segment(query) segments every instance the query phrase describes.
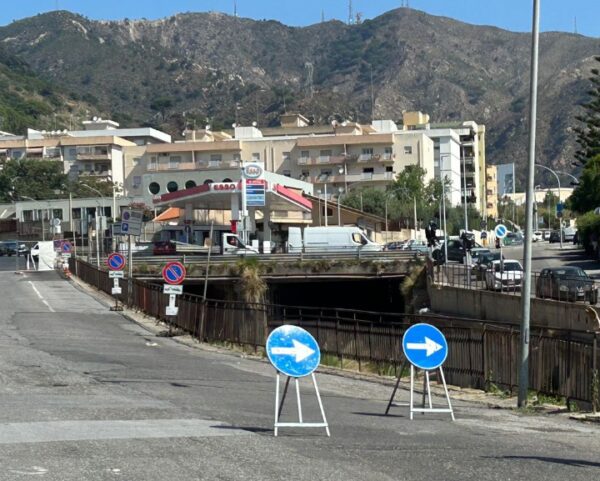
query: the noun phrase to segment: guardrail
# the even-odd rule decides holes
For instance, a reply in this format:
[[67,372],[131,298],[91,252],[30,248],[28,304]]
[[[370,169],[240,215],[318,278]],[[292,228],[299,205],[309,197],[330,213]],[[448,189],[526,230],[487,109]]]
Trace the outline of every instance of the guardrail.
[[[234,262],[240,259],[250,259],[262,262],[293,263],[301,261],[318,260],[344,261],[357,260],[368,260],[382,262],[391,262],[401,260],[409,260],[417,258],[422,258],[422,254],[414,251],[384,251],[382,252],[364,252],[360,253],[336,252],[317,252],[286,254],[229,255],[212,255],[210,260],[211,264],[226,263]],[[138,255],[133,254],[133,258],[134,264],[158,265],[177,260],[187,264],[205,264],[207,261],[207,255],[196,255],[178,254],[166,256]],[[103,267],[106,265],[107,256],[100,256],[100,263]],[[96,257],[92,255],[89,262],[93,264],[96,262]],[[120,252],[125,255],[127,252]]]
[[[513,392],[517,387],[519,365],[517,361],[520,347],[520,337],[518,328],[497,322],[482,321],[435,315],[426,316],[342,309],[276,305],[267,303],[253,304],[236,301],[205,299],[197,295],[184,294],[178,298],[179,311],[177,316],[168,318],[165,314],[168,298],[159,286],[135,279],[124,281],[121,301],[133,308],[185,330],[201,341],[234,343],[256,351],[263,350],[267,333],[272,329],[286,323],[298,324],[313,334],[319,343],[324,357],[331,364],[359,370],[374,370],[381,374],[399,374],[403,361],[401,342],[406,327],[417,322],[428,322],[443,329],[449,344],[449,355],[444,367],[448,382],[458,386],[482,389],[498,389]],[[579,401],[600,409],[598,368],[600,364],[598,346],[599,332],[531,327],[530,388],[544,394],[566,398],[567,402]],[[71,269],[84,281],[107,293],[111,291],[112,283],[106,272],[78,259],[71,259]]]
[[[434,266],[432,274],[434,284],[477,290],[490,290],[506,294],[520,296],[523,282],[522,272],[510,271],[505,272],[500,282],[493,277],[494,273],[488,270],[484,271],[464,264]],[[579,277],[564,277],[556,281],[544,276],[539,272],[532,272],[530,280],[531,284],[531,296],[543,299],[550,299],[567,302],[585,302],[595,305],[598,301],[598,292],[600,292],[600,281],[593,279],[583,280]]]

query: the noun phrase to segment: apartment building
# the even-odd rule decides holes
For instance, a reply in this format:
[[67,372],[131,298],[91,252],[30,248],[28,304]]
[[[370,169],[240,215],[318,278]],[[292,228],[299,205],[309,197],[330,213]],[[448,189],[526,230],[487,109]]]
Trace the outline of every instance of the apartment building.
[[392,121],[379,121],[370,126],[350,122],[313,128],[302,115],[287,115],[281,127],[260,130],[255,127],[235,127],[231,133],[203,130],[186,133],[186,140],[170,144],[148,145],[136,165],[131,165],[131,173],[128,177],[127,188],[133,192],[142,190],[143,194],[152,196],[172,192],[204,183],[225,182],[238,178],[242,160],[264,163],[266,171],[313,184],[322,197],[334,198],[358,186],[386,188],[407,165],[419,165],[426,171],[428,180],[434,177],[433,141],[422,132],[401,132]]
[[123,184],[128,174],[125,169],[125,152],[127,148],[143,147],[155,143],[171,143],[171,136],[163,132],[150,128],[119,129],[119,124],[113,121],[96,118],[83,122],[84,130],[38,131],[30,128],[24,136],[4,135],[0,136],[0,163],[9,159],[35,159],[61,161],[65,172],[74,177],[92,177]]
[[485,213],[484,217],[491,217],[497,220],[498,216],[498,208],[497,169],[495,165],[491,165],[486,167],[486,206]]
[[452,205],[458,205],[463,203],[465,198],[481,212],[485,212],[486,205],[485,184],[485,127],[472,121],[431,124],[428,115],[420,112],[405,112],[403,116],[403,129],[413,132],[423,132],[434,141],[434,155],[435,177],[439,179],[446,178],[451,184],[451,193],[449,197]]

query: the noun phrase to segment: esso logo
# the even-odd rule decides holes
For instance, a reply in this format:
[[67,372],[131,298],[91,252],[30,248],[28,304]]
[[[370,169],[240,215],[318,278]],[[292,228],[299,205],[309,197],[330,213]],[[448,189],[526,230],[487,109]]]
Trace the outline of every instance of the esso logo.
[[212,182],[211,187],[213,191],[235,191],[236,189],[236,184],[234,183],[213,183]]
[[262,176],[263,172],[263,168],[258,164],[249,164],[244,167],[244,174],[246,178],[255,179],[256,179]]

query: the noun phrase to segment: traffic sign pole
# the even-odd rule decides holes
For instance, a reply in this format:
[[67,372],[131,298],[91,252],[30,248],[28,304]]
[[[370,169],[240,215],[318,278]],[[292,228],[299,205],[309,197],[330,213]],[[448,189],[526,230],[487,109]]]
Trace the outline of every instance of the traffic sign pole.
[[117,295],[122,295],[122,289],[119,284],[119,279],[124,277],[123,269],[124,269],[126,262],[124,256],[118,253],[113,253],[108,257],[106,262],[109,270],[109,277],[113,279],[113,286],[111,292],[114,297],[115,295],[115,306],[111,307],[111,310],[116,311],[122,311],[123,309],[119,304]]

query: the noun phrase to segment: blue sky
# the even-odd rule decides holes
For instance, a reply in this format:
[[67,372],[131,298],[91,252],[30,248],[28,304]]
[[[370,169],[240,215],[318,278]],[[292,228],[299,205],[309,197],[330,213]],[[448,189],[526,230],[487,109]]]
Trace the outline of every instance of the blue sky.
[[[232,14],[235,0],[21,0],[0,0],[0,26],[19,19],[58,8],[77,12],[93,19],[106,19],[141,18],[156,19],[187,11],[219,11]],[[443,15],[470,23],[492,25],[515,31],[529,31],[531,27],[532,0],[408,0],[411,7],[436,15]],[[237,0],[237,9],[240,16],[258,19],[276,19],[288,25],[301,26],[319,22],[323,11],[326,19],[348,20],[348,0]],[[573,32],[576,20],[578,33],[589,36],[600,37],[600,0],[541,0],[542,29]],[[401,5],[402,0],[353,0],[354,11],[362,12],[365,18],[371,18]]]

